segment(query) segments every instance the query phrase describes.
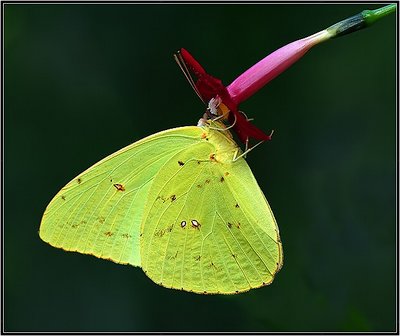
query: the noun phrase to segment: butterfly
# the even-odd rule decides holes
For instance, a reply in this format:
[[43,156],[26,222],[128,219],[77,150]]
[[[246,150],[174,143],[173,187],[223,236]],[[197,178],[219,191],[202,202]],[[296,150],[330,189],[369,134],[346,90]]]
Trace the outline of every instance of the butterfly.
[[[244,158],[243,153],[223,121],[216,117],[204,119],[199,126],[178,127],[151,135],[128,146],[103,159],[73,179],[55,195],[44,212],[39,231],[40,238],[55,247],[92,255],[118,263],[141,267],[147,276],[156,283],[165,287],[203,294],[235,294],[270,284],[283,264],[282,245],[277,224],[266,199]],[[216,104],[214,114],[225,115],[221,107],[227,100],[222,100],[223,104]]]

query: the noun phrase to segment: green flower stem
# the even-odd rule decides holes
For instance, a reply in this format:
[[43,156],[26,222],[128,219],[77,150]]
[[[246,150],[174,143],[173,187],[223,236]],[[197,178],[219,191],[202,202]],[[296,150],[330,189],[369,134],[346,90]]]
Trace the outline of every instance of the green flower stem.
[[390,14],[396,11],[396,4],[391,4],[384,7],[379,8],[375,10],[365,10],[360,14],[362,14],[367,25],[368,26],[372,25],[374,23],[378,20],[389,14]]
[[326,29],[330,36],[330,38],[333,38],[345,35],[359,30],[370,26],[378,20],[382,18],[391,13],[395,12],[396,8],[396,4],[392,4],[379,8],[375,10],[365,10],[358,14],[341,21],[333,25]]

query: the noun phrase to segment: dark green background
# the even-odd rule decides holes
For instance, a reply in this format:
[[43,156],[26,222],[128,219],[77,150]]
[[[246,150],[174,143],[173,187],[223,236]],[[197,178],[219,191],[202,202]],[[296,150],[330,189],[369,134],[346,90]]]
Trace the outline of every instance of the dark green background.
[[272,285],[235,296],[204,296],[158,287],[139,269],[53,248],[39,240],[38,229],[43,211],[56,192],[72,178],[98,160],[132,142],[158,131],[179,126],[196,124],[204,109],[172,58],[173,51],[186,47],[211,74],[228,84],[244,70],[269,53],[294,40],[307,36],[360,11],[380,7],[372,4],[350,5],[133,5],[32,5],[6,4],[5,9],[5,288],[5,330],[10,331],[393,331],[396,327],[396,206],[395,202],[396,152],[396,15],[389,16],[370,28],[317,46],[295,65],[240,106],[265,131],[276,130],[272,141],[261,146],[249,154],[248,162],[272,207],[280,228],[285,254],[284,266]]

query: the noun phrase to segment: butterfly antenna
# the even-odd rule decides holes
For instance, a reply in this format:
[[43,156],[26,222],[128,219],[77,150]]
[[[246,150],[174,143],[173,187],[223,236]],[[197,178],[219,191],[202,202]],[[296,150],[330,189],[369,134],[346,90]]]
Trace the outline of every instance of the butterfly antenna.
[[247,157],[246,153],[248,153],[249,145],[249,139],[250,138],[246,137],[245,147],[245,151],[243,157],[245,158]]
[[232,128],[236,125],[237,119],[236,115],[234,115],[234,122],[229,126],[224,129],[227,130],[228,130]]
[[245,158],[248,153],[258,146],[264,142],[265,142],[264,140],[259,142],[258,143],[251,147],[245,150],[241,155],[237,156],[236,157],[237,153],[237,151],[234,156],[233,161],[234,162],[241,158],[242,157],[244,157]]
[[203,103],[205,103],[205,102],[201,96],[200,93],[197,88],[188,68],[187,67],[185,62],[179,50],[178,52],[174,54],[174,58],[178,65],[188,81],[191,86],[199,98],[200,98]]
[[252,121],[255,119],[253,118],[248,118],[248,117],[243,111],[239,110],[240,113],[244,115],[247,121]]
[[[233,124],[228,126],[224,128],[209,126],[210,130],[211,129],[222,131],[225,131],[230,129],[234,127],[237,121],[237,118],[234,114],[234,119],[235,117]],[[224,116],[225,115],[221,115],[212,120],[213,121],[218,121],[218,120],[223,118]]]

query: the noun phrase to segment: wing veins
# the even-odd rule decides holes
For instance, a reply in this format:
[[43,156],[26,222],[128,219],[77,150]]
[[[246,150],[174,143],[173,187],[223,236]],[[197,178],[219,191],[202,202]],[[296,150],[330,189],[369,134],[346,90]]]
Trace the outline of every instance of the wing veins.
[[[225,262],[224,257],[224,256],[221,251],[219,244],[219,242],[216,243],[215,240],[215,236],[213,235],[211,235],[211,237],[213,241],[213,246],[216,246],[218,250],[218,253],[220,257],[220,260],[222,260],[222,263],[225,269],[225,272],[227,275],[234,288],[236,287],[236,285],[233,280],[231,276],[231,273]],[[217,210],[216,213],[218,214]]]
[[[244,209],[246,209],[246,212],[241,209],[241,210],[249,223],[252,221],[248,220],[248,218],[249,214],[252,218],[253,222],[257,222],[257,220],[252,214],[251,216],[251,212],[248,211],[246,205],[243,205]],[[266,234],[273,242],[277,244],[279,242],[267,232],[263,230]],[[269,211],[272,216],[275,227],[276,229],[277,225],[276,222],[273,216],[272,210],[270,209],[269,205],[265,199],[266,204],[267,203]],[[237,193],[229,187],[229,188],[231,192],[234,196],[235,200],[237,199]],[[228,184],[229,186],[229,183]],[[262,230],[262,227],[261,228]],[[264,246],[265,248],[265,245]]]
[[[101,207],[99,212],[101,212],[109,202],[112,199],[113,195],[110,195],[109,199],[105,202],[103,202],[104,199],[109,192],[110,190],[113,186],[111,184],[104,194],[101,200],[97,204],[97,206],[93,209],[91,213],[90,218],[92,218],[94,213],[98,212],[99,207],[102,203],[102,207]],[[92,194],[87,200],[85,203],[86,204],[89,200],[94,195],[98,188],[101,183],[104,182],[105,178],[96,186],[96,189]],[[157,159],[157,160],[152,161],[151,165],[155,163],[167,155],[164,152],[162,156],[161,154]],[[154,179],[155,175],[153,177],[148,180],[144,183],[143,183],[137,188],[141,188],[150,181]],[[138,174],[134,175],[134,177],[144,170],[149,167],[142,164],[143,168],[138,170]],[[130,160],[135,156],[128,156],[130,157],[122,163],[126,163],[129,159]],[[97,241],[100,234],[99,230],[96,236],[95,241]],[[86,243],[84,249],[86,252],[88,241],[86,238]],[[93,231],[93,225],[90,230],[89,235],[90,236]],[[110,172],[112,173],[117,169],[115,168]],[[107,217],[107,219],[109,215],[112,210],[108,212]],[[78,243],[81,241],[82,236],[81,236]],[[85,215],[88,212],[86,211]]]
[[[250,258],[244,250],[242,246],[237,239],[230,229],[228,229],[228,230],[238,246],[239,246],[243,253],[257,273],[261,281],[263,283],[263,279],[258,269],[253,263]],[[270,271],[268,267],[260,256],[255,250],[241,229],[240,233],[244,238],[253,251],[254,251],[260,260],[261,260],[268,271],[270,274]],[[229,212],[233,219],[235,217],[230,209],[226,206],[226,210]],[[220,192],[225,201],[223,204],[228,204],[223,192]],[[251,225],[251,222],[246,218],[247,222]],[[219,186],[220,190],[223,186]],[[221,218],[223,222],[225,221]],[[236,202],[236,198],[234,198],[235,200]]]
[[[155,228],[152,233],[150,245],[151,245],[154,235],[159,225],[160,221],[166,212],[172,204],[171,202],[164,210],[162,214],[158,219]],[[165,264],[167,249],[168,251],[169,244],[173,231],[171,231],[168,240],[167,245],[164,252],[164,257],[162,269],[161,274],[161,279],[163,279],[164,268]],[[161,190],[164,190],[165,186],[175,177],[179,175],[179,174],[185,166],[183,166],[166,182]],[[184,194],[186,196],[186,200],[189,192],[193,187],[197,180],[197,177],[192,184]],[[185,201],[180,212],[180,214],[185,206],[186,202],[187,201]],[[197,176],[198,176],[203,172],[204,168],[202,168],[202,169]],[[175,223],[177,219],[176,217],[175,221]]]
[[[170,183],[172,179],[176,177],[185,167],[185,166],[182,166],[165,182],[160,190],[162,191],[168,183]],[[151,245],[153,240],[154,234],[156,231],[159,223],[159,219],[151,235],[151,241],[148,243]],[[174,157],[180,153],[190,148],[195,145],[199,144],[195,143],[177,152],[174,156]],[[153,208],[156,201],[156,197],[152,202],[150,208]],[[160,170],[172,160],[172,157],[171,159],[164,163],[163,167]],[[148,251],[147,253],[146,258],[146,263],[147,263],[149,255]],[[188,162],[196,160],[197,159],[189,159],[186,164],[187,165]],[[190,190],[193,185],[192,183],[192,186],[188,189]],[[157,196],[159,196],[160,192],[159,192]],[[186,193],[183,194],[187,194],[187,191]]]
[[[248,212],[245,205],[243,206],[246,211],[244,211],[241,207],[240,209],[253,231],[257,236],[257,237],[267,251],[271,258],[271,261],[275,259],[270,250],[265,244],[263,240],[260,236],[256,229],[255,229],[252,221],[256,222],[257,220],[252,216],[252,220],[251,220],[249,220],[248,215],[247,216]],[[272,273],[264,260],[254,249],[251,244],[250,245],[254,251],[258,256],[265,266],[269,273],[273,276],[277,272],[273,273]],[[265,231],[263,230],[266,234],[275,244],[279,245],[279,243]],[[237,199],[237,195],[229,186],[229,189],[234,196],[235,202]],[[241,232],[244,238],[248,241],[247,237]],[[276,222],[275,225],[276,227]]]
[[[69,208],[70,209],[72,208],[84,193],[93,188],[95,189],[85,202],[79,209],[75,214],[74,218],[72,222],[75,222],[75,218],[77,217],[81,210],[93,196],[96,192],[99,186],[104,182],[107,177],[105,177],[96,184],[85,189],[84,189],[79,193],[72,198],[79,197]],[[91,178],[96,178],[104,174],[110,175],[117,168],[115,168],[110,171],[106,171],[105,173],[101,173],[94,176]],[[66,225],[64,223],[56,240],[58,243],[64,230]],[[118,167],[130,160],[135,156],[131,155],[118,166]],[[96,210],[97,211],[99,205],[103,199],[102,199],[96,207],[90,216],[91,219]],[[68,217],[65,221],[67,222],[71,220],[71,216],[74,214],[71,212]],[[59,207],[56,210],[56,214],[65,204],[61,203]],[[156,160],[152,162],[154,163],[161,159],[164,156],[161,156]],[[54,232],[58,222],[60,221],[56,221],[56,225],[54,226],[53,231]],[[79,238],[77,244],[78,246],[82,238]],[[148,183],[148,181],[147,181],[139,187],[139,188]],[[109,187],[106,193],[103,198],[109,192],[110,188]],[[73,185],[71,191],[76,188]],[[83,173],[77,176],[82,176],[85,174]],[[89,235],[91,234],[92,230],[90,230]],[[70,183],[75,180],[74,178]],[[144,168],[140,170],[142,172]],[[86,245],[84,249],[86,251]],[[65,189],[63,187],[62,191]],[[88,212],[86,210],[85,214]],[[77,233],[76,231],[75,237]],[[104,209],[104,204],[103,207]],[[165,153],[164,154],[165,157]]]
[[[213,233],[214,227],[215,222],[216,212],[214,211],[213,221],[211,230],[207,236],[203,238],[201,250],[202,252],[203,248],[203,247],[205,239],[209,237]],[[212,263],[213,265],[212,255],[210,252],[210,248],[211,244],[208,244],[208,252]],[[216,268],[215,264],[214,267],[212,267],[215,279],[217,279],[217,274],[215,266]],[[218,284],[218,281],[216,282],[217,288],[217,292],[221,292],[220,291]],[[215,206],[214,209],[215,211]]]
[[[136,199],[139,192],[138,188],[139,189],[143,188],[141,187],[137,188],[134,189],[137,190],[137,191],[133,197],[133,198],[130,203],[128,212],[127,210],[121,223],[124,223],[127,216],[131,209],[133,204],[134,204]],[[108,219],[108,217],[117,206],[121,200],[122,201],[126,196],[124,193],[112,208],[109,213],[107,217]],[[115,224],[116,218],[115,216],[110,226],[108,229],[109,232],[112,232],[113,229]],[[118,240],[114,239],[111,249],[111,251],[114,249],[116,241]],[[105,243],[100,253],[100,256],[103,256],[105,247]],[[125,245],[120,254],[120,259],[125,249]],[[96,240],[98,239],[99,233],[97,234]],[[128,239],[125,240],[127,241]],[[125,243],[126,246],[126,241]]]
[[[234,258],[235,261],[237,265],[241,271],[246,281],[248,282],[249,288],[253,288],[252,287],[248,278],[247,277],[246,273],[244,271],[238,261],[237,258]],[[225,243],[232,254],[232,255],[234,254],[232,249],[225,236],[222,230],[221,229],[222,236],[224,240]],[[223,222],[223,219],[221,215],[217,212],[218,215]]]

